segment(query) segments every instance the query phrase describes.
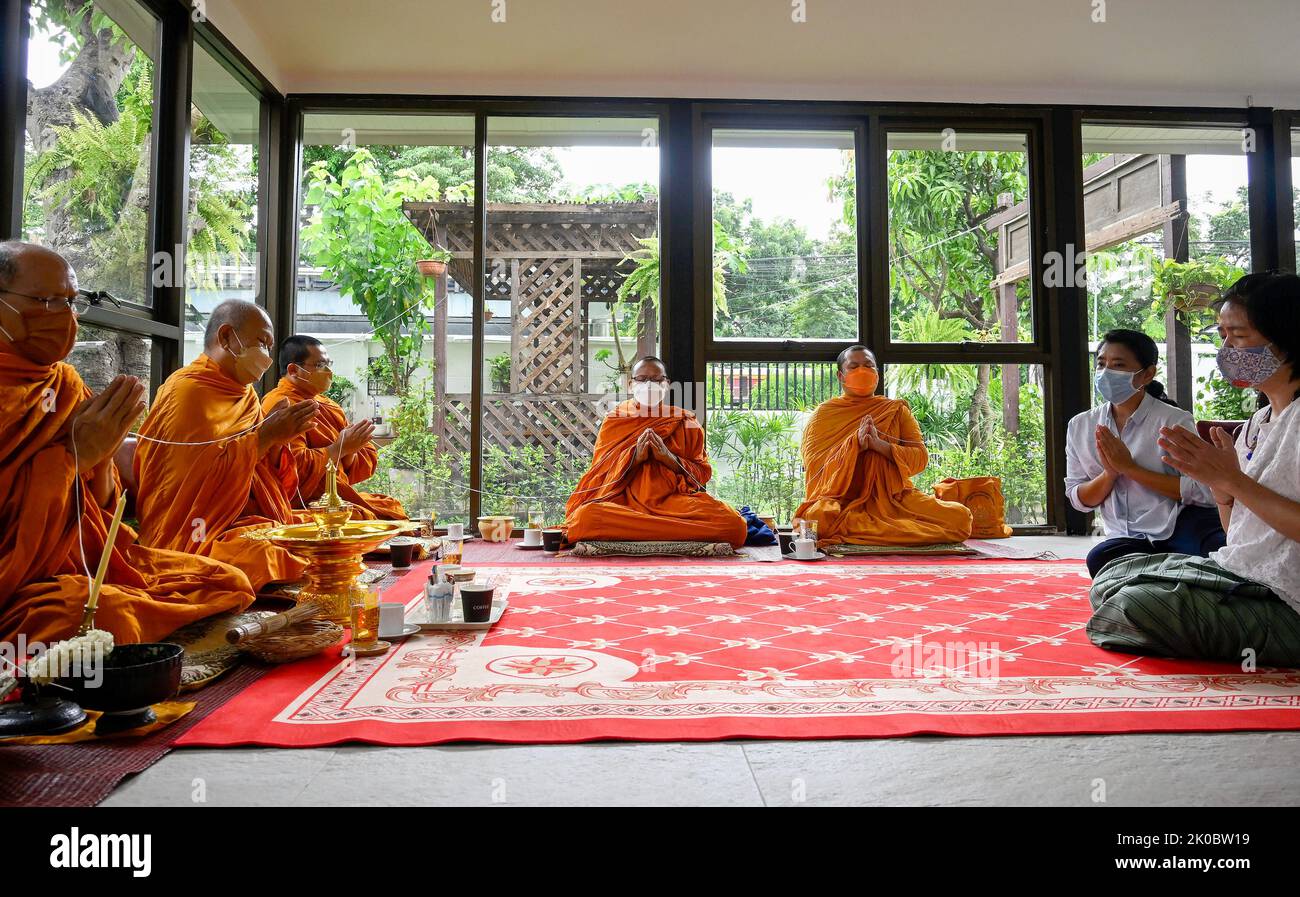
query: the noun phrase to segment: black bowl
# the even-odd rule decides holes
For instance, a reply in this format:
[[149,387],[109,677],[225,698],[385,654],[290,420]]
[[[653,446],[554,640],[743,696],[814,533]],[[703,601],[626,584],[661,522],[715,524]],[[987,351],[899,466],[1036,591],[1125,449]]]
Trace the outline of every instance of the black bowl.
[[140,643],[115,646],[105,659],[98,686],[94,684],[95,677],[68,677],[54,680],[71,690],[65,696],[87,709],[99,710],[105,713],[95,728],[98,734],[146,725],[156,719],[151,709],[153,704],[170,699],[179,692],[184,650],[180,645],[165,643]]

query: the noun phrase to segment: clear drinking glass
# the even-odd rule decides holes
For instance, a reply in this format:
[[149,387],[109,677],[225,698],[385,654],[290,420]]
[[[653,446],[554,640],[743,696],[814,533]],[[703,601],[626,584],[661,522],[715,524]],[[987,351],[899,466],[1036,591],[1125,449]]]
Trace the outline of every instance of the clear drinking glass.
[[351,644],[356,647],[370,647],[378,641],[379,621],[379,591],[377,587],[362,587],[355,588],[352,595],[352,635]]

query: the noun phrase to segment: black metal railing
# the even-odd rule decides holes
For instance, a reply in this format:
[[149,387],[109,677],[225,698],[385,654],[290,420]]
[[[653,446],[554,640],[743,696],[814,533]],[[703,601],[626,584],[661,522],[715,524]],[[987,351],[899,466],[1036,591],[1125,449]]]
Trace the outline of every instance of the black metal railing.
[[707,410],[802,410],[809,409],[840,392],[834,363],[814,362],[715,362],[708,365]]

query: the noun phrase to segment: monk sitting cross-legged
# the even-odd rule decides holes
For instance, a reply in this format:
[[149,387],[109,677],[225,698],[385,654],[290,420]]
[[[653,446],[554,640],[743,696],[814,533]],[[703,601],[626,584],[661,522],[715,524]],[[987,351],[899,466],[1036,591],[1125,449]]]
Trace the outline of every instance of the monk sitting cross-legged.
[[[63,361],[76,340],[79,297],[76,276],[62,256],[31,243],[0,243],[0,489],[0,641],[15,644],[20,636],[47,644],[76,635],[88,597],[90,580],[103,554],[120,488],[112,458],[132,425],[143,412],[145,387],[136,377],[120,376],[93,398],[76,371]],[[118,643],[156,641],[189,623],[222,611],[244,609],[254,598],[249,581],[239,570],[207,558],[143,547],[130,527],[122,524],[114,538],[95,619],[96,627],[110,632]]]
[[273,335],[270,319],[260,307],[246,301],[228,300],[216,306],[206,326],[204,352],[196,360],[174,373],[162,386],[140,432],[141,442],[134,459],[140,488],[138,504],[142,538],[150,545],[214,557],[240,567],[258,590],[268,582],[296,581],[305,569],[305,561],[270,543],[242,539],[249,528],[296,522],[289,499],[297,490],[297,475],[288,442],[315,426],[317,403],[310,399],[292,403],[284,399],[265,415],[253,387],[269,366]]
[[294,335],[284,340],[280,352],[281,381],[262,399],[263,410],[269,412],[284,400],[293,403],[314,400],[319,408],[314,428],[296,436],[288,443],[297,471],[299,491],[293,496],[295,508],[320,498],[326,490],[326,463],[333,459],[338,467],[337,489],[341,498],[353,505],[352,519],[404,520],[408,516],[397,500],[381,494],[360,492],[353,487],[374,474],[379,456],[371,439],[374,427],[368,419],[350,425],[341,407],[325,393],[332,383],[333,376],[330,356],[320,341],[310,336]]
[[663,403],[668,382],[663,361],[649,356],[637,363],[632,372],[632,398],[616,407],[602,422],[589,471],[581,479],[566,505],[566,537],[568,541],[597,540],[689,541],[728,542],[736,549],[744,545],[747,534],[746,521],[732,509],[703,490],[713,472],[706,456],[703,430],[692,412]]
[[904,401],[874,394],[879,382],[875,359],[864,346],[852,346],[839,355],[838,376],[845,393],[818,406],[804,430],[802,450],[806,481],[805,499],[795,516],[817,521],[819,545],[848,544],[900,546],[958,542],[971,536],[972,513],[962,504],[942,501],[913,488],[910,478],[924,470],[929,460],[917,421]]

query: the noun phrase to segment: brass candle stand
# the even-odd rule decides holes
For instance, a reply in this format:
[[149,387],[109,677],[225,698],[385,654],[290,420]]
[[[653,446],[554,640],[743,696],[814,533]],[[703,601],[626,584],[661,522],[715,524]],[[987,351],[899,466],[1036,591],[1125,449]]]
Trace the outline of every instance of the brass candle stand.
[[333,460],[327,463],[327,486],[325,495],[319,500],[308,505],[307,511],[314,522],[285,525],[248,532],[244,538],[270,542],[308,561],[307,581],[296,597],[297,603],[315,602],[322,607],[321,618],[350,626],[351,593],[357,575],[365,570],[361,557],[396,535],[417,529],[420,524],[408,521],[349,520],[354,506],[340,500],[337,491],[337,473]]

